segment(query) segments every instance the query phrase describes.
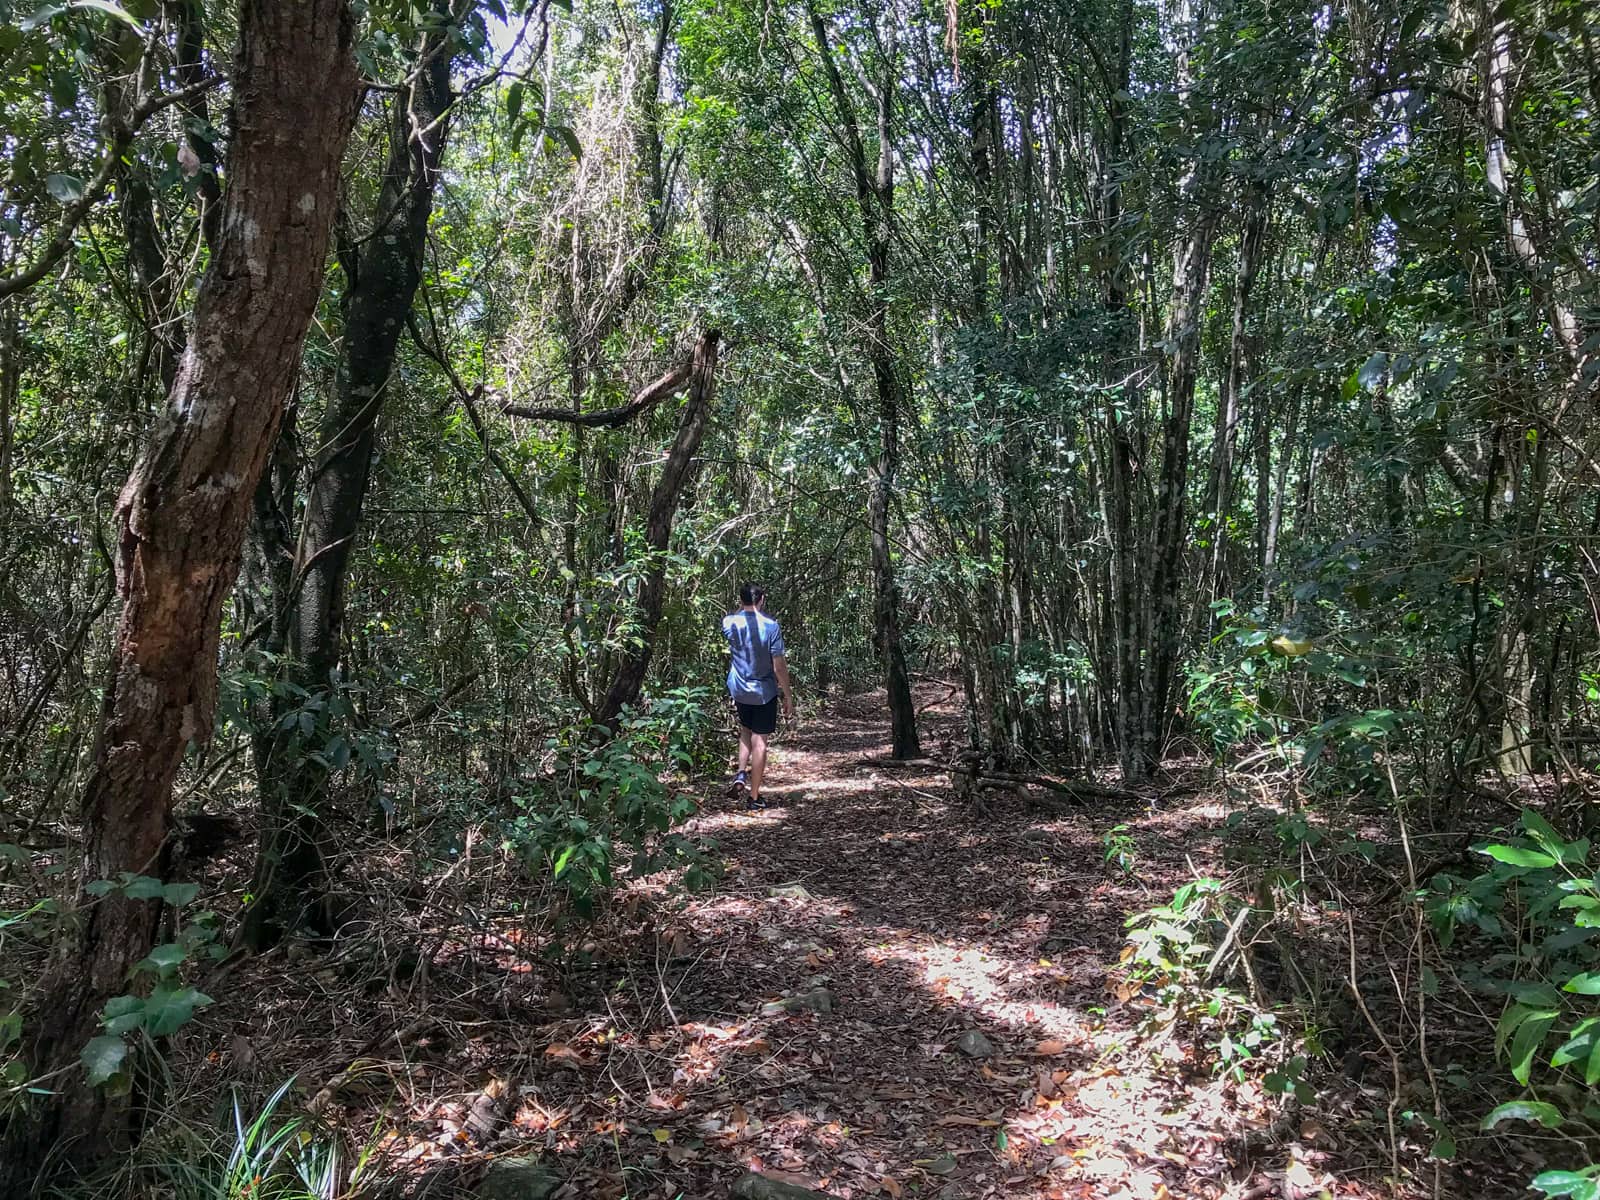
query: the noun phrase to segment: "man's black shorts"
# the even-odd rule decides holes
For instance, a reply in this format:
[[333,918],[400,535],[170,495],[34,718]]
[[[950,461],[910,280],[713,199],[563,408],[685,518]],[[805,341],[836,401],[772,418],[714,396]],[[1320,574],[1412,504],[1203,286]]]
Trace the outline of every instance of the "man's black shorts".
[[754,733],[765,735],[772,735],[776,730],[778,711],[778,699],[775,697],[764,704],[749,704],[736,702],[739,720],[744,727]]

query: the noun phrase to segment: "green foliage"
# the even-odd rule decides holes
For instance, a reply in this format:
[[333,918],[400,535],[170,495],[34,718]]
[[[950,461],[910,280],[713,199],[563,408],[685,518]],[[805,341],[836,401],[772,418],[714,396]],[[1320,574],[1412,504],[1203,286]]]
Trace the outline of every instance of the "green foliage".
[[696,811],[695,800],[669,783],[667,776],[694,766],[704,754],[710,723],[704,689],[680,689],[653,702],[642,712],[624,712],[613,737],[602,726],[574,724],[547,743],[556,767],[539,778],[537,787],[512,799],[516,813],[505,824],[505,845],[517,852],[534,878],[549,878],[567,894],[580,917],[592,914],[599,899],[618,884],[620,871],[636,878],[674,865],[685,868],[684,884],[692,889],[710,881],[712,866],[698,845],[674,830]]
[[[1502,1102],[1483,1119],[1485,1130],[1516,1122],[1591,1134],[1600,1126],[1600,1109],[1592,1097],[1600,1076],[1600,860],[1588,838],[1567,839],[1534,809],[1524,808],[1516,837],[1480,845],[1477,851],[1492,862],[1485,872],[1466,878],[1440,873],[1421,894],[1437,937],[1445,948],[1461,943],[1458,969],[1475,988],[1505,997],[1505,1006],[1495,1030],[1495,1053],[1529,1094]],[[1595,1166],[1578,1173],[1546,1172],[1532,1186],[1548,1195],[1595,1196]]]
[[230,1123],[223,1129],[186,1128],[164,1131],[171,1150],[165,1153],[159,1145],[146,1150],[141,1165],[160,1178],[171,1200],[335,1200],[361,1194],[371,1183],[373,1139],[351,1156],[338,1134],[312,1117],[291,1110],[296,1080],[291,1076],[255,1106],[249,1106],[237,1091],[232,1098]]
[[131,1088],[135,1049],[175,1034],[193,1019],[197,1011],[212,1004],[213,998],[182,981],[185,966],[222,957],[226,951],[218,938],[216,913],[207,910],[185,915],[183,911],[198,895],[198,886],[190,883],[165,883],[151,877],[126,873],[117,880],[92,880],[84,890],[100,901],[109,896],[164,903],[174,925],[176,941],[156,945],[130,972],[130,991],[107,1000],[99,1016],[102,1033],[88,1041],[79,1057],[91,1086],[104,1087],[117,1094]]
[[1110,866],[1114,867],[1118,874],[1126,878],[1133,877],[1137,858],[1135,842],[1126,823],[1121,823],[1109,829],[1102,837],[1103,861]]
[[1186,1033],[1211,1051],[1215,1071],[1241,1081],[1250,1073],[1264,1073],[1263,1087],[1308,1101],[1313,1094],[1303,1079],[1312,1042],[1301,1053],[1277,1014],[1259,1005],[1245,992],[1220,981],[1242,950],[1241,931],[1255,907],[1214,878],[1199,878],[1178,888],[1169,902],[1133,915],[1128,921],[1129,943],[1124,955],[1129,980],[1152,1005],[1143,1025],[1146,1038]]

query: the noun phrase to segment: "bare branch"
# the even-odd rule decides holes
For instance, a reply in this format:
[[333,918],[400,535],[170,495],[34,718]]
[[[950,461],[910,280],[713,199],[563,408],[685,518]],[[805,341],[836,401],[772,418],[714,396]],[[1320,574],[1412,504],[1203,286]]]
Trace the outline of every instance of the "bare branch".
[[552,421],[586,427],[618,427],[657,404],[689,382],[693,363],[686,361],[676,365],[639,392],[629,404],[614,408],[589,412],[575,412],[568,408],[552,407],[531,408],[507,404],[502,406],[501,411],[505,415],[535,420]]

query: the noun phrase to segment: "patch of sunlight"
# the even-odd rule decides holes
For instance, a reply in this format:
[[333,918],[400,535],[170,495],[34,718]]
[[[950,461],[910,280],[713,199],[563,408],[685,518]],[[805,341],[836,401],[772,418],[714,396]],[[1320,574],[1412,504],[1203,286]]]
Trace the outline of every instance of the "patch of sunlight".
[[860,793],[870,790],[871,781],[864,777],[812,780],[802,784],[788,785],[770,790],[766,793],[770,798],[780,795],[794,794],[809,797],[829,793]]
[[894,961],[912,968],[920,974],[922,986],[945,1001],[1020,1033],[1024,1031],[1073,1046],[1082,1042],[1085,1014],[1078,1008],[1042,997],[1029,999],[1016,998],[1017,990],[1030,984],[1041,991],[1052,986],[1065,987],[1069,981],[1049,959],[1026,963],[981,944],[920,943],[900,932],[883,931],[888,935],[876,940],[872,957],[879,961]]
[[745,896],[732,895],[697,897],[691,901],[689,907],[696,917],[720,917],[738,921],[752,921],[764,918],[764,909],[760,900]]
[[747,811],[734,811],[704,814],[694,818],[688,823],[688,827],[697,832],[708,831],[749,829],[760,827],[774,827],[783,823],[788,818],[786,810],[776,807],[769,807],[763,810]]

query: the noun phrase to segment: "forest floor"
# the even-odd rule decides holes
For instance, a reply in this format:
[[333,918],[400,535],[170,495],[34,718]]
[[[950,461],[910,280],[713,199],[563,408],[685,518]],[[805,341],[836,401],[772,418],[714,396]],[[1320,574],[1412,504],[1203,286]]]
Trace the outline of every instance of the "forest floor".
[[[719,1197],[747,1169],[843,1197],[1286,1199],[1412,1195],[1410,1183],[1394,1189],[1382,1094],[1353,1087],[1330,1116],[1284,1116],[1254,1082],[1219,1078],[1179,1036],[1155,1054],[1132,1036],[1149,1008],[1118,971],[1128,914],[1153,906],[1214,861],[1224,810],[1193,791],[1155,810],[1107,804],[1059,818],[1030,811],[1008,793],[980,813],[954,798],[942,771],[884,767],[886,721],[881,696],[843,700],[780,736],[773,753],[765,811],[747,812],[711,793],[690,831],[714,839],[727,873],[711,892],[685,898],[657,880],[640,882],[588,936],[584,966],[553,987],[546,969],[521,949],[516,916],[500,906],[474,944],[437,944],[423,992],[396,979],[353,999],[338,970],[248,964],[235,1003],[255,1006],[258,1033],[221,1040],[240,1016],[219,1002],[190,1042],[205,1092],[246,1068],[259,1085],[295,1072],[339,1126],[369,1140],[407,1197],[457,1195],[501,1161],[538,1155],[552,1183],[517,1195],[645,1200]],[[940,687],[925,692],[929,743],[957,736],[959,715]],[[1134,840],[1132,871],[1106,864],[1103,835],[1125,822]],[[1463,1174],[1443,1195],[1508,1194]]]

